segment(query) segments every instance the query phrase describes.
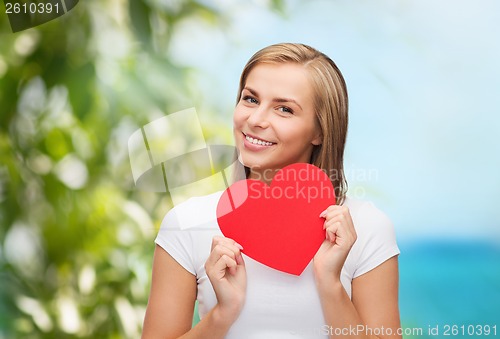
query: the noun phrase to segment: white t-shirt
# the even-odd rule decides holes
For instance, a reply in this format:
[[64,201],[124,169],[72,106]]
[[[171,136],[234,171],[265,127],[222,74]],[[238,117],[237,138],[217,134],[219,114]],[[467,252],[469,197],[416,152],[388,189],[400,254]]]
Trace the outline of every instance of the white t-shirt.
[[[237,320],[232,326],[226,337],[230,339],[239,339],[326,338],[328,329],[325,324],[320,302],[313,275],[312,261],[300,276],[284,273],[268,267],[243,254],[247,273],[247,292],[245,304]],[[198,288],[198,307],[201,319],[216,305],[216,297],[204,268],[205,263],[210,253],[212,238],[216,235],[222,235],[217,222],[216,211],[217,204],[222,192],[218,192],[207,196],[192,198],[176,206],[168,212],[162,223],[155,242],[169,253],[176,261],[197,278]],[[357,234],[357,239],[350,252],[341,273],[341,282],[350,297],[351,295],[351,283],[353,279],[371,270],[390,258],[399,254],[393,226],[388,217],[371,203],[347,197],[344,203],[349,209]]]

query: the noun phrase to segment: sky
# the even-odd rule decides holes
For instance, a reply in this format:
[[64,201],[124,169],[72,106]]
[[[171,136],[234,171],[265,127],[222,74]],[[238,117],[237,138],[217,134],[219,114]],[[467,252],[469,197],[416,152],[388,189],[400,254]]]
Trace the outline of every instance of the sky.
[[338,65],[347,81],[350,99],[350,123],[345,159],[351,197],[372,201],[393,220],[399,239],[488,239],[500,243],[500,209],[496,207],[500,190],[500,142],[497,135],[500,130],[500,80],[500,3],[494,0],[470,1],[288,1],[283,16],[266,10],[266,1],[238,2],[219,0],[205,2],[224,14],[226,26],[218,27],[202,21],[187,20],[179,25],[170,48],[170,57],[179,65],[195,67],[197,71],[193,80],[200,89],[201,107],[197,107],[202,124],[204,107],[218,110],[229,128],[240,73],[249,57],[262,47],[279,42],[299,42],[311,45],[330,56]]

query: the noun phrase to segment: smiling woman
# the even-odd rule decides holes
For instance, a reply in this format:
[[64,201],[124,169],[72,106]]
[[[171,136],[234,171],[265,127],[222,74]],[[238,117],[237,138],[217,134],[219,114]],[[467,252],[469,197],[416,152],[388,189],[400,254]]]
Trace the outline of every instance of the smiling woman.
[[[323,226],[316,254],[298,277],[269,267],[245,255],[245,249],[235,240],[223,236],[216,211],[222,192],[191,199],[173,208],[164,219],[156,241],[151,292],[144,322],[143,338],[290,338],[322,338],[346,333],[357,338],[401,338],[398,304],[398,249],[391,221],[372,204],[347,197],[343,168],[343,156],[347,130],[347,91],[342,75],[331,59],[311,47],[300,44],[280,44],[267,47],[255,54],[243,70],[233,122],[233,128],[240,166],[245,168],[246,178],[270,184],[277,172],[292,164],[309,163],[334,176],[329,176],[337,198],[326,201],[330,204],[320,215],[311,216]],[[195,300],[199,303],[200,322],[191,328]],[[283,210],[271,212],[280,214],[294,212],[285,202]],[[310,204],[322,209],[319,199],[309,199]],[[299,231],[285,223],[282,228],[288,232]],[[275,248],[282,248],[277,238]]]
[[[309,46],[298,44],[276,44],[263,49],[254,54],[243,70],[240,80],[234,122],[235,127],[238,107],[241,99],[257,103],[256,98],[244,97],[245,88],[255,97],[258,90],[250,86],[248,79],[254,71],[263,74],[254,68],[271,67],[282,69],[281,74],[275,74],[274,86],[270,86],[274,92],[281,93],[273,99],[277,104],[277,109],[286,115],[296,113],[292,110],[298,106],[302,118],[308,111],[314,114],[314,125],[319,127],[322,139],[319,143],[315,139],[310,157],[304,161],[313,164],[322,169],[330,176],[338,200],[338,204],[342,204],[347,188],[347,183],[344,176],[343,165],[343,160],[348,124],[348,98],[346,84],[340,71],[336,65],[329,57]],[[268,170],[260,174],[272,174],[276,171]],[[300,105],[299,100],[303,101],[304,107]],[[290,97],[291,93],[295,93],[296,97]],[[287,74],[288,70],[293,71],[293,74]],[[263,180],[269,182],[269,176]],[[246,167],[248,176],[250,169]],[[236,144],[239,138],[235,136]],[[266,80],[270,80],[268,75]]]

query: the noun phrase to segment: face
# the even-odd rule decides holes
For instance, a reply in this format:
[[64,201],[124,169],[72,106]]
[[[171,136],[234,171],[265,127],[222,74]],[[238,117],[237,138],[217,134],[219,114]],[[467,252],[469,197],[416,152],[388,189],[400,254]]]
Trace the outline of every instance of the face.
[[305,163],[309,162],[314,145],[319,145],[321,141],[321,132],[314,112],[312,88],[307,77],[307,71],[300,65],[289,63],[283,64],[262,64],[255,66],[249,74],[234,113],[234,134],[236,146],[240,153],[240,161],[251,170],[250,178],[254,178],[269,181],[276,171],[288,165],[299,162]]

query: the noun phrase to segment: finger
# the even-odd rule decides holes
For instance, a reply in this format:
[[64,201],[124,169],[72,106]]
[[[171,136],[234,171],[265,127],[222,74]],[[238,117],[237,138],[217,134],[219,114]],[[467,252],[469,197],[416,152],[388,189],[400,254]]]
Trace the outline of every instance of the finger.
[[335,215],[330,214],[327,214],[327,217],[326,215],[325,220],[324,225],[331,224],[337,222],[342,222],[346,219],[339,214],[333,214]]
[[325,227],[325,229],[330,231],[337,235],[337,236],[344,237],[351,232],[349,230],[345,225],[345,224],[339,221],[335,221],[330,223]]
[[325,220],[324,227],[325,228],[337,222],[339,222],[342,224],[347,228],[354,230],[354,226],[351,219],[350,215],[346,215],[342,213],[339,214],[329,215],[328,214]]
[[[221,236],[215,236],[212,238],[211,253],[205,264],[205,269],[209,268],[214,266],[219,259],[222,254],[226,254],[231,256],[238,263],[242,263],[244,266],[244,262],[241,256],[241,251],[244,248],[238,243],[232,239],[227,237]],[[233,253],[225,251],[221,251],[222,246],[228,249]]]
[[[218,245],[223,246],[230,250],[234,255],[234,256],[230,256],[235,260],[238,265],[245,265],[245,263],[243,259],[241,251],[243,250],[243,247],[231,238],[224,238],[222,242]],[[231,271],[231,273],[235,273],[235,271]]]
[[327,209],[328,212],[330,212],[346,209],[348,208],[345,206],[334,205],[330,205]]
[[228,249],[233,252],[235,256],[239,255],[241,254],[241,250],[236,244],[235,246],[235,242],[231,241],[232,242],[224,242],[218,245],[221,246],[222,246]]
[[212,245],[211,249],[213,250],[214,247],[219,244],[229,244],[235,246],[240,250],[243,250],[243,247],[238,243],[232,239],[227,237],[221,236],[214,236],[212,240]]
[[342,214],[337,214],[330,218],[328,215],[324,224],[324,229],[325,229],[331,225],[333,225],[338,222],[340,223],[340,227],[341,227],[345,230],[346,234],[351,234],[355,238],[357,237],[355,228],[352,219],[349,214],[341,213]]
[[222,236],[215,236],[212,238],[211,251],[213,251],[214,247],[223,242],[224,237]]
[[330,235],[331,233],[330,239],[331,237],[332,241],[338,244],[342,243],[341,239],[345,239],[347,236],[349,232],[343,222],[337,221],[331,220],[333,221],[328,222],[328,225],[326,226],[326,230]]
[[335,225],[337,225],[336,228],[338,228],[343,227],[344,221],[340,219],[334,218],[335,219],[326,220],[324,223],[323,228],[326,229]]
[[331,205],[331,209],[333,210],[338,209],[346,211],[349,211],[349,207],[345,205]]
[[224,244],[229,244],[235,246],[240,250],[243,250],[243,246],[241,245],[237,242],[231,238],[225,237],[224,236],[223,240],[222,240]]
[[225,255],[231,257],[234,261],[236,257],[235,253],[225,246],[221,244],[217,244],[213,249],[208,257],[205,265],[206,267],[210,267],[215,266],[217,262],[221,257]]
[[243,259],[243,257],[240,253],[240,255],[236,256],[236,261],[238,265],[246,266],[245,265],[245,263]]
[[337,244],[342,245],[352,246],[357,238],[356,233],[351,232],[351,230],[342,223],[338,222],[333,223],[333,224],[326,228],[327,233],[335,235],[334,237],[330,236]]
[[338,210],[339,206],[340,207],[342,206],[334,205],[330,205],[324,210],[320,213],[319,217],[324,218],[326,217],[327,213],[337,210]]
[[[241,254],[241,253],[240,249],[233,244],[228,242],[225,242],[220,244],[215,247],[213,252],[218,253],[222,256],[222,254],[225,254],[229,256],[238,263],[240,262]],[[214,260],[218,260],[218,258],[215,254]]]
[[335,243],[337,238],[337,237],[336,233],[332,231],[327,229],[326,232],[326,239],[330,241],[331,243]]
[[333,216],[339,214],[350,215],[349,208],[346,206],[330,205],[326,210],[325,217],[326,215]]
[[233,275],[236,273],[236,269],[237,265],[236,261],[226,255],[224,255],[219,259],[214,267],[217,271],[223,274],[225,274],[225,270],[229,268],[229,273]]
[[326,212],[325,219],[340,218],[345,218],[346,216],[346,212],[340,209],[336,209],[334,210]]

